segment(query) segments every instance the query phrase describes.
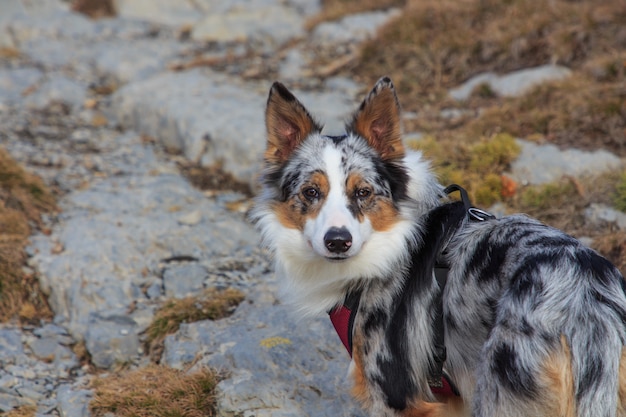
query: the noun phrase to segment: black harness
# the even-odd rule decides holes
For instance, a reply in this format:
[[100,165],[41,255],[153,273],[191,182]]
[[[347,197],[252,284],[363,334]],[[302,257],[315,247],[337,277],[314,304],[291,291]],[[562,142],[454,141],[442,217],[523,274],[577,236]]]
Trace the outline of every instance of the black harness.
[[[447,356],[445,345],[445,332],[443,312],[443,303],[442,299],[450,267],[441,258],[441,252],[437,256],[433,270],[439,287],[435,302],[435,308],[433,324],[434,336],[434,363],[430,370],[428,377],[428,384],[433,393],[439,395],[460,395],[458,390],[442,368]],[[348,352],[352,357],[352,338],[354,322],[360,301],[361,291],[353,291],[348,293],[342,305],[329,312],[330,318],[339,336]],[[473,223],[496,219],[492,214],[471,206],[467,191],[458,185],[452,184],[442,191],[447,195],[459,190],[467,219]]]

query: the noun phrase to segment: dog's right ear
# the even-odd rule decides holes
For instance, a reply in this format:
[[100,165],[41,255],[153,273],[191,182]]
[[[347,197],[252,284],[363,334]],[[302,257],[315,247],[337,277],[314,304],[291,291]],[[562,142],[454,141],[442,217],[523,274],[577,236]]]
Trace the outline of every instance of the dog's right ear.
[[266,161],[276,164],[281,164],[286,161],[301,142],[312,133],[319,133],[322,129],[314,120],[306,109],[286,87],[279,82],[274,82],[270,90],[266,110],[267,147],[265,153]]

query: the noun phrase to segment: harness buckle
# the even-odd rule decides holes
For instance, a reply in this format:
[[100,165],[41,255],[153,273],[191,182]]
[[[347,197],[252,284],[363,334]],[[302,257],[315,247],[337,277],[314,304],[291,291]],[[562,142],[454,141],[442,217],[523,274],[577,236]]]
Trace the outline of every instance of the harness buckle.
[[478,208],[472,207],[471,206],[468,210],[469,215],[471,220],[478,221],[483,221],[492,220],[496,218],[494,215],[488,212]]

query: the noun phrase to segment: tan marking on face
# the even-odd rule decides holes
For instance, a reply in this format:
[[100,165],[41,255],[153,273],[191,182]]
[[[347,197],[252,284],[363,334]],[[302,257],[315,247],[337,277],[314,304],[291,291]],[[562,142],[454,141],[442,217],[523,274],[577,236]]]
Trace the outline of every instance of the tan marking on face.
[[[328,179],[322,172],[315,172],[303,186],[297,195],[292,196],[284,202],[280,203],[275,203],[274,210],[280,223],[287,228],[303,230],[307,220],[316,218],[323,205],[323,203],[330,190]],[[303,195],[303,191],[310,187],[315,187],[319,192],[319,197],[317,201],[311,202]]]
[[356,203],[357,199],[355,196],[357,190],[364,188],[370,189],[371,193],[369,197],[361,201],[359,205],[360,207],[356,215],[359,222],[363,222],[366,215],[369,219],[373,228],[377,231],[387,231],[398,222],[398,211],[394,206],[391,200],[385,197],[375,196],[372,188],[359,174],[352,174],[348,176],[346,188],[349,198]]
[[540,406],[543,415],[550,415],[564,417],[572,417],[576,416],[574,381],[572,366],[571,352],[566,340],[565,336],[561,336],[561,341],[560,346],[547,357],[543,366],[544,371],[541,375],[540,381],[542,387],[542,398]]
[[398,211],[389,199],[385,198],[377,198],[375,206],[370,210],[365,213],[370,219],[373,228],[378,231],[386,231],[392,228],[399,220],[398,215]]

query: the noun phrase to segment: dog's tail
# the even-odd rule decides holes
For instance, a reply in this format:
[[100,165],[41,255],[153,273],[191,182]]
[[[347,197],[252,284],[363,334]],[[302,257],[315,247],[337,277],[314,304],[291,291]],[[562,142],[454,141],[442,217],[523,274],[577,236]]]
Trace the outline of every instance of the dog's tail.
[[571,364],[573,375],[572,393],[575,406],[575,415],[580,417],[595,416],[626,416],[626,362],[624,358],[623,349],[626,343],[626,310],[624,278],[612,264],[591,250],[577,251],[579,265],[583,265],[580,274],[586,281],[581,284],[589,286],[582,301],[574,308],[577,313],[567,326],[567,342],[571,351]]

